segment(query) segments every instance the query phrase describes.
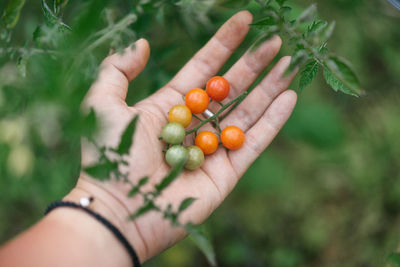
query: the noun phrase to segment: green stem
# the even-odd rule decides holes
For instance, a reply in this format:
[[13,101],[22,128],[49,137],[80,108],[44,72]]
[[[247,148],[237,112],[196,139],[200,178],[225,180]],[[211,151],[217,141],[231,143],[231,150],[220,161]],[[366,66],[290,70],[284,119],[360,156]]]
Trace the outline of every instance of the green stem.
[[237,102],[239,103],[244,100],[248,93],[247,91],[243,92],[243,93],[236,97],[228,103],[221,107],[221,109],[216,113],[212,116],[207,119],[203,120],[199,125],[192,129],[186,132],[186,135],[188,135],[197,131],[198,130],[207,123],[211,121],[215,121],[219,116],[223,112],[233,104],[237,103]]
[[136,22],[135,21],[137,17],[135,14],[129,14],[119,22],[116,24],[112,26],[112,28],[99,38],[87,47],[84,51],[85,52],[92,50],[100,45],[108,39],[112,37],[115,33],[124,29],[134,22]]
[[204,121],[196,115],[194,114],[192,114],[192,116],[201,122]]

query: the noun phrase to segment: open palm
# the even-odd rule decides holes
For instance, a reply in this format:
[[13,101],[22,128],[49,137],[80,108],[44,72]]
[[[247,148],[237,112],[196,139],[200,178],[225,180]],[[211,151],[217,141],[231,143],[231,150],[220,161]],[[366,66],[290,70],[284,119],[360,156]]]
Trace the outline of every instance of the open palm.
[[[135,114],[139,114],[139,120],[129,158],[129,177],[134,183],[146,175],[150,178],[148,186],[154,185],[160,182],[171,169],[166,165],[162,151],[165,145],[158,139],[162,126],[167,123],[167,113],[172,106],[183,103],[182,96],[192,88],[202,88],[210,77],[215,75],[247,34],[252,17],[248,11],[242,11],[235,15],[221,27],[214,37],[191,59],[170,82],[154,94],[131,107],[125,101],[129,81],[133,80],[144,68],[150,54],[148,42],[142,39],[136,42],[135,49],[127,48],[123,55],[112,55],[104,60],[98,80],[91,88],[85,100],[85,105],[93,107],[102,120],[104,126],[100,134],[99,141],[102,146],[117,147],[123,130]],[[246,139],[242,149],[229,151],[221,147],[213,154],[207,157],[202,167],[195,171],[185,171],[165,190],[157,201],[159,205],[164,206],[170,203],[176,208],[184,198],[193,197],[198,200],[182,214],[181,220],[197,223],[204,221],[232,190],[244,172],[273,139],[290,115],[296,101],[296,93],[287,89],[294,76],[283,77],[284,72],[290,61],[289,57],[283,57],[272,69],[238,107],[221,122],[221,128],[234,124],[246,132]],[[126,220],[127,216],[140,206],[141,202],[140,196],[132,198],[126,197],[129,187],[123,183],[114,181],[100,182],[82,173],[75,190],[88,193],[103,201],[118,222],[116,223],[134,246],[141,260],[144,261],[177,242],[184,237],[185,233],[182,229],[172,228],[169,224],[159,213],[149,212],[132,222]],[[260,46],[254,53],[247,52],[223,75],[231,83],[231,91],[225,103],[249,88],[254,81],[278,53],[282,40],[276,36]],[[83,141],[82,154],[82,166],[92,164],[96,159],[96,154],[91,144]],[[215,112],[219,107],[210,105],[209,109]],[[189,136],[185,142],[189,145],[192,140]],[[190,127],[195,126],[198,121],[194,119]]]

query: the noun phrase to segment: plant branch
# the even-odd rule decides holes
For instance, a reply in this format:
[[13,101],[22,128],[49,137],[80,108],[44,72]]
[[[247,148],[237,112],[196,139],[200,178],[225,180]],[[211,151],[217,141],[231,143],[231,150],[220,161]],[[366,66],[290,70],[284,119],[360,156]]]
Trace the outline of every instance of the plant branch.
[[218,117],[223,112],[233,104],[234,104],[237,102],[241,102],[248,94],[248,92],[246,91],[236,97],[228,103],[224,105],[212,116],[207,119],[203,120],[199,125],[192,129],[186,132],[186,135],[188,135],[197,131],[198,130],[207,123],[211,121],[215,121]]

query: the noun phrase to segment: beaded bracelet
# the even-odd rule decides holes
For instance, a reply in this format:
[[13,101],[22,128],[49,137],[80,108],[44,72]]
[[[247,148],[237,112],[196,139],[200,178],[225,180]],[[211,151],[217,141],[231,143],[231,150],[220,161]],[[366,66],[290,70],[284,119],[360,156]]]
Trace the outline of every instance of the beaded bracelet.
[[104,217],[88,208],[89,204],[95,199],[92,197],[88,198],[84,197],[80,199],[80,205],[73,202],[63,201],[57,201],[50,204],[46,210],[44,214],[45,215],[56,208],[61,207],[67,207],[76,208],[82,210],[100,222],[113,233],[113,234],[122,244],[128,252],[132,260],[134,267],[141,267],[140,262],[133,248],[128,241],[118,229],[106,219]]

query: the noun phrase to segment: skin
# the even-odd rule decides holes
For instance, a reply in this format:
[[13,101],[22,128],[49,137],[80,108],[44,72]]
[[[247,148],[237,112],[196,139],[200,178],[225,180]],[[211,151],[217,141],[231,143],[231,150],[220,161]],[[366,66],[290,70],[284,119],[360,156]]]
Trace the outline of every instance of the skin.
[[[134,138],[134,145],[130,150],[130,155],[126,158],[131,164],[125,171],[130,171],[129,179],[135,183],[144,176],[148,175],[150,179],[146,189],[160,182],[170,169],[165,162],[162,150],[165,146],[158,139],[162,126],[167,123],[168,109],[177,104],[182,104],[182,96],[191,88],[203,87],[210,78],[216,74],[247,34],[252,17],[248,11],[242,11],[235,15],[221,27],[215,35],[178,73],[170,82],[154,94],[133,106],[128,106],[125,101],[128,85],[144,68],[150,53],[148,41],[142,39],[136,42],[136,49],[127,48],[123,55],[112,55],[103,61],[101,71],[97,81],[90,89],[84,102],[84,108],[93,107],[102,120],[103,127],[97,141],[101,145],[116,147],[124,128],[134,115],[139,114],[139,122]],[[162,206],[172,203],[175,209],[184,198],[193,197],[197,199],[182,215],[181,221],[185,222],[202,223],[221,203],[232,190],[248,167],[271,142],[289,117],[296,103],[296,93],[287,89],[295,74],[283,78],[284,72],[290,61],[290,57],[285,57],[280,60],[247,97],[221,124],[222,129],[229,125],[236,125],[246,133],[246,140],[241,149],[230,151],[220,146],[215,153],[207,157],[202,167],[194,171],[185,171],[161,195],[158,204]],[[65,208],[59,208],[51,213],[31,228],[5,245],[0,250],[0,266],[131,266],[130,258],[124,249],[105,227],[82,212]],[[107,218],[119,228],[133,246],[142,262],[152,257],[181,240],[186,234],[183,229],[174,228],[156,212],[151,212],[133,221],[128,221],[126,217],[141,205],[140,195],[132,199],[126,197],[129,187],[122,183],[114,181],[100,182],[82,173],[75,188],[63,199],[78,202],[81,197],[93,196],[95,200],[89,207]],[[226,103],[249,87],[277,54],[281,45],[281,39],[276,36],[260,46],[255,53],[246,52],[223,76],[231,83],[230,95],[222,102]],[[95,163],[98,155],[92,144],[82,140],[82,165],[86,166]],[[215,112],[219,106],[212,102],[208,108]],[[206,126],[200,130],[212,130],[211,126]]]

